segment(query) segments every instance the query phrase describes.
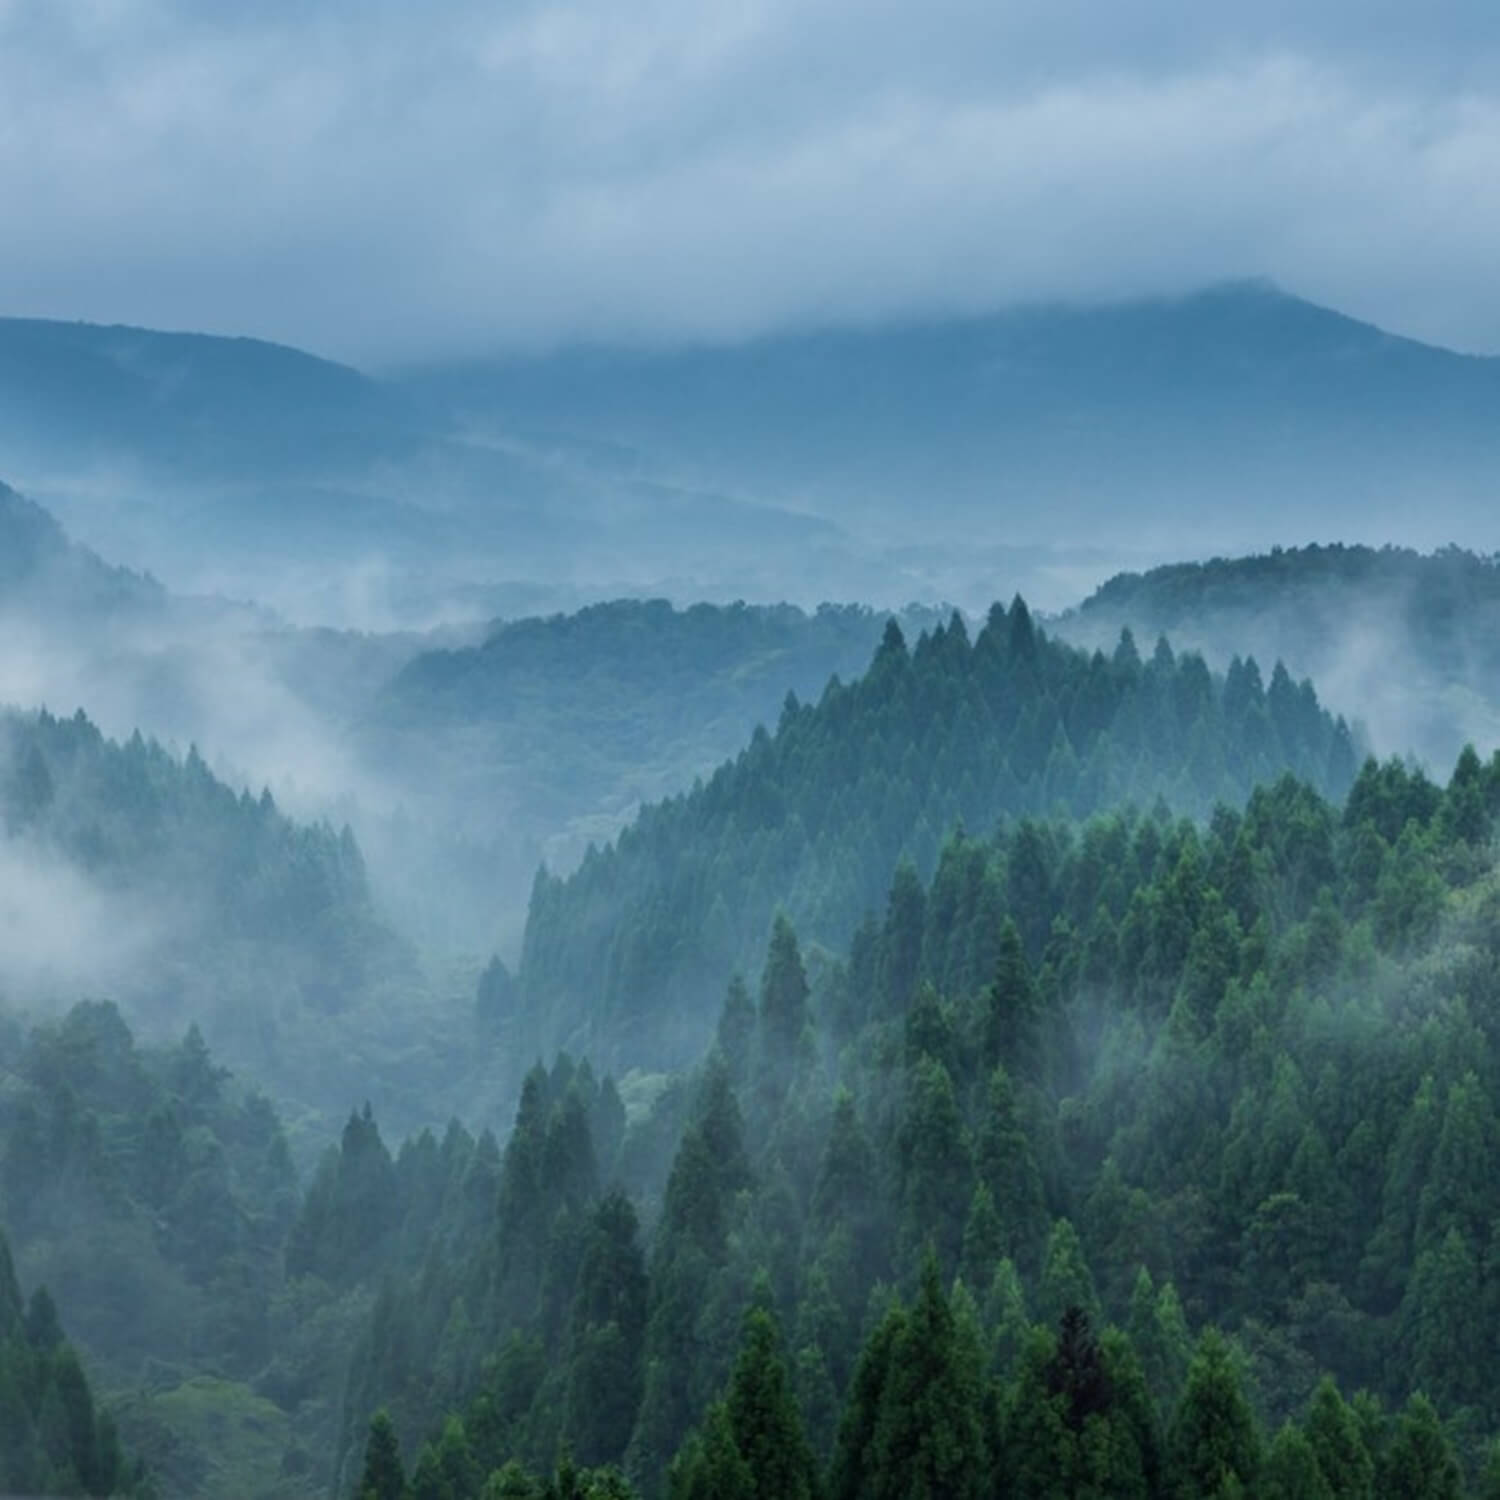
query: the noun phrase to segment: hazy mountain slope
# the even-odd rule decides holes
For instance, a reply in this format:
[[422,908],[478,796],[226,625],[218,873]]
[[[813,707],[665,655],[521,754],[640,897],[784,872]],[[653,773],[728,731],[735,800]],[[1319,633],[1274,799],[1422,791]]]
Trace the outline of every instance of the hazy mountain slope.
[[474,605],[494,615],[524,586],[534,610],[640,593],[692,599],[954,601],[974,609],[1019,587],[1048,607],[1062,605],[1116,570],[1197,553],[1327,539],[1484,545],[1500,456],[1500,362],[1420,345],[1259,284],[1238,284],[1179,299],[1084,307],[1032,307],[985,316],[783,335],[738,345],[657,350],[602,348],[434,367],[377,380],[290,349],[237,340],[38,322],[0,322],[0,439],[13,475],[93,547],[177,584],[249,593],[299,619],[363,625],[428,623]]
[[[574,614],[500,624],[480,646],[418,654],[398,673],[354,734],[361,753],[406,789],[407,807],[488,844],[490,861],[482,879],[492,922],[499,917],[507,937],[519,940],[521,915],[537,864],[544,859],[555,869],[571,870],[590,842],[612,838],[640,803],[683,791],[744,743],[757,724],[774,723],[788,691],[815,696],[832,677],[862,671],[890,615],[858,607],[825,606],[810,614],[792,606],[698,605],[679,611],[659,600],[607,602]],[[913,631],[937,622],[933,612],[912,610],[899,617]]]
[[19,610],[42,613],[69,626],[97,624],[99,614],[158,609],[164,601],[163,591],[152,579],[104,563],[96,554],[71,542],[53,515],[0,482],[0,612]]
[[20,462],[46,462],[66,450],[79,466],[116,463],[128,459],[208,481],[222,476],[226,468],[253,467],[264,474],[369,465],[400,453],[418,429],[405,401],[352,369],[290,348],[252,339],[24,319],[0,319],[0,444]]
[[65,1341],[57,1307],[45,1285],[36,1285],[24,1301],[6,1235],[0,1231],[0,1485],[8,1495],[37,1497],[43,1495],[151,1496],[156,1493],[135,1462],[125,1459],[113,1414],[96,1406],[89,1380],[73,1348]]
[[[887,617],[865,609],[700,605],[680,612],[664,602],[617,601],[568,615],[414,634],[297,628],[260,609],[176,594],[105,564],[69,540],[49,513],[8,491],[0,495],[0,532],[7,571],[0,583],[6,650],[0,654],[0,702],[70,714],[80,705],[106,733],[125,740],[138,729],[184,751],[193,744],[222,781],[257,792],[265,784],[294,815],[353,823],[370,864],[374,893],[408,933],[443,953],[517,948],[532,878],[541,859],[570,870],[589,841],[611,838],[640,802],[680,792],[743,744],[757,723],[773,723],[786,693],[817,694],[832,674],[855,674],[867,662]],[[900,617],[915,632],[940,617],[917,609]]]
[[182,760],[137,735],[124,745],[107,739],[81,713],[68,719],[9,711],[0,720],[0,909],[8,938],[0,957],[0,994],[21,1009],[43,1014],[84,995],[112,997],[147,1036],[178,1035],[195,1022],[224,1058],[322,1130],[358,1097],[382,1097],[410,1123],[443,1111],[432,1091],[448,1012],[432,1004],[412,955],[379,916],[369,894],[363,858],[350,831],[293,822],[269,798],[236,792],[215,778],[194,751]]
[[[980,540],[1071,542],[1082,524],[1094,541],[1175,548],[1310,539],[1308,531],[1406,540],[1464,538],[1488,512],[1500,448],[1500,360],[1473,358],[1417,344],[1259,284],[1242,283],[1179,299],[1083,308],[1034,308],[977,318],[772,337],[746,345],[657,352],[600,349],[429,370],[410,379],[429,399],[499,425],[571,432],[638,447],[692,481],[707,478],[767,497],[793,497],[852,525],[856,516],[892,535],[928,536],[935,516]],[[1303,507],[1316,496],[1316,522]]]
[[1500,743],[1500,560],[1455,549],[1424,555],[1402,549],[1334,545],[1275,551],[1267,555],[1178,564],[1114,578],[1055,625],[1060,633],[1085,645],[1107,644],[1126,625],[1151,636],[1162,630],[1222,665],[1236,652],[1283,658],[1296,673],[1312,675],[1329,705],[1366,723],[1375,746],[1384,753],[1416,753],[1438,772],[1450,766],[1467,740],[1487,751]]
[[958,617],[909,648],[892,622],[866,675],[848,685],[831,684],[815,705],[788,699],[774,735],[759,729],[747,748],[689,794],[648,807],[608,850],[592,853],[566,881],[542,874],[533,894],[520,967],[520,1007],[512,1040],[521,1054],[579,1045],[616,1071],[663,1056],[678,1062],[702,1046],[727,975],[759,958],[774,911],[784,906],[810,939],[837,945],[884,895],[889,870],[905,856],[926,872],[955,823],[986,833],[1002,818],[1064,810],[1080,816],[1133,799],[1148,806],[1159,795],[1187,813],[1206,814],[1217,800],[1241,801],[1255,784],[1288,768],[1339,794],[1355,773],[1357,751],[1346,728],[1322,710],[1310,682],[1297,687],[1279,666],[1266,687],[1255,664],[1236,661],[1227,678],[1213,679],[1200,657],[1175,658],[1164,641],[1144,664],[1128,639],[1110,657],[1088,655],[1041,635],[1019,599],[1008,612],[998,604],[973,643]]
[[493,615],[517,584],[544,590],[540,603],[552,607],[671,585],[683,597],[734,597],[756,578],[762,593],[818,597],[809,555],[844,557],[848,545],[828,521],[661,481],[627,452],[572,441],[525,442],[503,433],[473,431],[453,413],[402,388],[297,350],[253,340],[0,318],[0,455],[9,474],[93,546],[190,590],[248,594],[298,619],[365,626],[453,619],[478,589]]

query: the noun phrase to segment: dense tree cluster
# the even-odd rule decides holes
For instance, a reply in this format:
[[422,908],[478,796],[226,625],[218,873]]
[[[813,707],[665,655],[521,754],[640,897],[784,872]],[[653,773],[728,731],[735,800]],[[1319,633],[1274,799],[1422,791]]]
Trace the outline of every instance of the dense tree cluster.
[[[1216,679],[1195,656],[1083,655],[1046,639],[1018,602],[971,642],[958,620],[907,646],[891,628],[867,679],[799,707],[699,791],[656,809],[570,883],[541,880],[522,973],[486,968],[478,999],[488,1063],[497,1074],[547,1049],[519,1085],[508,1138],[451,1124],[388,1147],[370,1104],[355,1109],[301,1184],[276,1110],[217,1066],[196,1028],[174,1046],[138,1045],[113,1005],[91,1002],[29,1030],[0,1021],[0,1214],[25,1280],[45,1279],[66,1309],[80,1355],[63,1357],[45,1296],[0,1325],[0,1399],[26,1402],[28,1484],[129,1485],[113,1423],[166,1496],[230,1492],[241,1473],[282,1495],[412,1500],[918,1496],[1485,1496],[1500,1493],[1500,1368],[1484,1332],[1500,1313],[1500,1195],[1487,1168],[1500,1141],[1500,879],[1494,856],[1500,765],[1465,750],[1445,787],[1404,761],[1355,763],[1350,733],[1279,669],[1266,686],[1249,660]],[[140,741],[111,747],[87,722],[14,720],[0,793],[9,833],[125,889],[197,892],[222,945],[267,953],[319,904],[345,936],[368,918],[358,852]],[[538,1027],[536,974],[570,985],[549,1028]],[[110,1398],[108,1420],[78,1394],[82,1360]],[[687,1004],[714,972],[708,1016]]]
[[[340,1110],[367,1072],[358,1066],[358,1047],[367,1016],[398,985],[409,999],[419,980],[413,955],[375,910],[360,849],[349,829],[296,822],[282,813],[268,793],[236,792],[214,775],[194,749],[180,757],[137,733],[123,744],[107,738],[81,713],[62,719],[43,710],[34,714],[0,713],[0,842],[9,860],[54,875],[80,961],[103,972],[108,991],[135,1023],[155,1035],[177,1035],[197,1023],[218,1054],[262,1077],[272,1076],[307,1104]],[[41,971],[9,998],[23,1009],[78,998]]]
[[[679,610],[663,599],[596,603],[573,613],[498,622],[478,645],[421,650],[350,721],[350,735],[366,761],[400,781],[415,814],[453,827],[467,849],[475,941],[494,941],[497,912],[518,939],[537,864],[571,869],[591,842],[609,838],[644,804],[678,792],[741,749],[757,724],[774,722],[787,693],[817,694],[832,675],[854,676],[865,668],[890,615],[861,606],[825,604],[810,612],[792,605],[698,604]],[[912,606],[895,616],[913,633],[944,618],[937,610]],[[441,908],[453,909],[455,880],[442,880]],[[309,644],[297,638],[297,658],[305,659]]]
[[[498,623],[479,646],[423,651],[399,672],[387,688],[382,716],[392,724],[499,723],[528,743],[508,746],[509,756],[567,757],[592,740],[594,755],[611,754],[640,770],[656,759],[665,743],[681,733],[701,735],[727,721],[736,744],[744,739],[743,720],[775,713],[787,690],[817,691],[832,673],[854,675],[865,667],[889,616],[863,606],[826,604],[809,613],[793,605],[697,604],[679,611],[665,599],[597,603],[572,613]],[[940,623],[935,611],[912,607],[899,616],[909,629]]]
[[1195,656],[1176,657],[1163,639],[1146,661],[1126,634],[1112,656],[1084,653],[1045,637],[1019,599],[1008,610],[997,605],[973,642],[959,616],[921,637],[912,651],[892,622],[866,675],[849,685],[831,681],[816,706],[788,698],[775,734],[758,731],[747,750],[690,793],[646,809],[634,824],[566,881],[541,873],[534,888],[519,976],[522,1012],[511,1041],[523,1048],[581,1044],[610,1066],[682,1061],[702,1046],[712,1022],[706,1001],[732,967],[747,967],[762,946],[775,908],[783,904],[806,938],[841,945],[864,912],[880,900],[888,873],[903,856],[928,873],[954,824],[988,831],[1002,818],[1055,812],[1078,817],[1132,800],[1145,807],[1161,796],[1183,814],[1205,815],[1218,799],[1241,803],[1253,786],[1289,768],[1323,792],[1342,797],[1358,765],[1349,730],[1322,710],[1310,683],[1295,684],[1279,666],[1267,685],[1254,661],[1238,661],[1219,679]]
[[1304,630],[1316,626],[1328,611],[1382,599],[1395,605],[1419,642],[1456,665],[1470,644],[1493,648],[1478,627],[1500,603],[1500,568],[1497,559],[1450,546],[1429,555],[1396,546],[1375,547],[1336,543],[1295,548],[1277,548],[1266,554],[1163,565],[1142,574],[1122,573],[1103,584],[1078,610],[1083,617],[1132,615],[1165,632],[1190,627],[1212,615],[1247,617],[1284,609],[1300,616]]
[[0,1214],[25,1265],[45,1267],[49,1283],[69,1308],[75,1331],[105,1361],[128,1366],[148,1352],[163,1361],[206,1356],[225,1369],[251,1369],[266,1358],[268,1304],[279,1274],[281,1248],[298,1208],[297,1182],[282,1127],[265,1098],[236,1087],[212,1060],[196,1028],[176,1047],[140,1050],[114,1005],[88,1001],[29,1034],[0,1031]]
[[[489,1298],[471,1397],[444,1415],[393,1405],[367,1452],[386,1466],[405,1440],[413,1495],[671,1494],[1292,1496],[1487,1493],[1498,1370],[1484,1338],[1500,1198],[1487,1167],[1496,1137],[1500,885],[1489,844],[1500,801],[1500,765],[1466,752],[1445,789],[1399,762],[1367,762],[1341,808],[1290,776],[1200,824],[1156,814],[1017,824],[989,840],[950,838],[929,883],[902,867],[884,909],[811,984],[792,924],[775,922],[758,991],[730,984],[710,1057],[593,1148],[591,1110],[573,1064],[532,1074],[503,1167],[493,1239],[445,1288],[451,1308]],[[439,1345],[398,1339],[404,1388]],[[632,1310],[624,1317],[586,1267],[608,1263]],[[429,1268],[390,1304],[422,1308],[436,1281]],[[495,1265],[520,1267],[514,1299],[495,1299]],[[345,1471],[353,1488],[362,1450],[351,1423]],[[677,1142],[666,1176],[652,1164],[664,1140]],[[370,1382],[361,1418],[391,1398]],[[542,1181],[556,1186],[550,1215],[534,1196]]]
[[[33,715],[7,714],[0,724],[0,824],[10,838],[24,838],[60,855],[105,885],[128,890],[142,903],[166,902],[225,942],[255,943],[258,949],[318,945],[325,956],[338,926],[369,911],[365,869],[351,832],[293,823],[279,812],[267,791],[258,798],[235,792],[215,777],[193,749],[183,760],[137,734],[122,745],[108,739],[81,713],[61,719],[43,710]],[[357,971],[327,973],[325,1005],[337,1006],[341,987],[357,985]],[[356,967],[361,933],[355,933],[338,957]]]
[[56,1305],[45,1287],[39,1286],[23,1301],[8,1243],[0,1233],[0,1492],[21,1495],[149,1496],[152,1492],[142,1467],[125,1461],[113,1417],[96,1406],[87,1377],[74,1350],[65,1340]]
[[1118,574],[1057,625],[1065,637],[1084,645],[1111,641],[1123,626],[1154,634],[1165,630],[1177,644],[1202,649],[1212,661],[1228,661],[1235,652],[1280,658],[1318,683],[1329,700],[1359,716],[1379,745],[1416,754],[1435,765],[1448,766],[1468,739],[1494,736],[1493,685],[1500,670],[1500,559],[1449,546],[1426,556],[1406,548],[1334,544],[1274,549],[1266,554],[1162,566],[1143,573]]

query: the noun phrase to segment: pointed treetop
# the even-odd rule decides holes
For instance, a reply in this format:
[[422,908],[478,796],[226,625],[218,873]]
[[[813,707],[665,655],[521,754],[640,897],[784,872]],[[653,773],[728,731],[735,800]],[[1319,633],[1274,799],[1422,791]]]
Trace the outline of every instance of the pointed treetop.
[[897,619],[893,615],[887,621],[877,653],[877,659],[889,657],[905,658],[907,654],[907,643]]

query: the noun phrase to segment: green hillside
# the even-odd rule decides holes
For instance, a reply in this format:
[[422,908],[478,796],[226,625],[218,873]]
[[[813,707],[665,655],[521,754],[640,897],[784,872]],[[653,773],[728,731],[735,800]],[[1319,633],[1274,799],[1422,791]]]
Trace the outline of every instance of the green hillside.
[[1160,797],[1184,813],[1203,816],[1219,801],[1241,802],[1255,784],[1289,768],[1325,792],[1342,796],[1357,765],[1349,730],[1322,710],[1311,684],[1296,685],[1279,667],[1267,686],[1253,660],[1216,679],[1197,656],[1176,657],[1164,640],[1145,661],[1126,637],[1111,656],[1087,654],[1046,637],[1019,599],[1009,611],[997,605],[973,642],[960,618],[923,635],[912,650],[892,624],[865,675],[847,685],[833,680],[814,704],[788,698],[774,734],[759,730],[748,747],[692,792],[645,809],[634,824],[566,880],[541,873],[534,888],[519,973],[519,1000],[508,1041],[523,1054],[564,1044],[619,1066],[687,1060],[711,1029],[714,997],[735,967],[747,970],[762,949],[774,911],[783,907],[811,941],[840,945],[881,898],[889,872],[903,857],[929,873],[943,841],[956,824],[986,834],[1002,819],[1057,812],[1078,816],[1129,801],[1147,807]]

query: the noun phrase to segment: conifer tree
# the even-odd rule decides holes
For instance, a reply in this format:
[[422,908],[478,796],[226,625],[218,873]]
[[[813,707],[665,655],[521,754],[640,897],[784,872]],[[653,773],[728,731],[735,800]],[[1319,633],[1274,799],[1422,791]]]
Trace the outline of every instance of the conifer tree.
[[1263,1500],[1334,1500],[1334,1493],[1321,1469],[1312,1446],[1302,1430],[1293,1423],[1287,1423],[1280,1429],[1268,1450],[1257,1495]]
[[876,1500],[892,1500],[911,1495],[944,1495],[956,1500],[976,1500],[985,1492],[988,1474],[983,1412],[984,1392],[981,1351],[972,1345],[957,1320],[941,1284],[936,1257],[930,1250],[923,1260],[917,1297],[892,1341],[873,1436],[873,1454],[868,1493]]
[[1230,1347],[1217,1331],[1210,1329],[1200,1339],[1170,1431],[1168,1447],[1168,1477],[1175,1500],[1225,1500],[1252,1492],[1261,1465],[1261,1446],[1253,1415],[1232,1362]]
[[406,1477],[400,1454],[399,1439],[388,1411],[382,1407],[371,1418],[365,1452],[363,1469],[357,1492],[357,1500],[402,1500],[406,1489]]
[[731,1378],[725,1402],[735,1446],[749,1468],[758,1495],[775,1495],[790,1500],[814,1500],[817,1490],[816,1467],[804,1431],[802,1419],[781,1348],[779,1333],[770,1310],[756,1305],[746,1313],[740,1353]]
[[1435,1410],[1425,1397],[1419,1394],[1411,1397],[1396,1424],[1377,1469],[1376,1491],[1382,1500],[1461,1500],[1463,1489],[1461,1472]]
[[1331,1377],[1323,1377],[1314,1391],[1303,1424],[1304,1431],[1333,1500],[1374,1500],[1374,1464],[1355,1414],[1344,1400]]

